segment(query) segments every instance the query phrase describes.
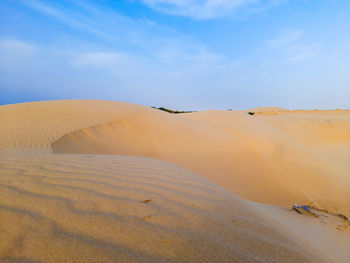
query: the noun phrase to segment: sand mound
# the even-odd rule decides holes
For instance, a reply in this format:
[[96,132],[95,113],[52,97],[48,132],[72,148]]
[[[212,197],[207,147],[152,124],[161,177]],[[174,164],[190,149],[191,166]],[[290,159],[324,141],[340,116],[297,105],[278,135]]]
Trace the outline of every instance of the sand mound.
[[254,212],[245,202],[202,178],[181,168],[158,160],[134,157],[82,155],[20,155],[2,155],[0,161],[1,172],[0,183],[0,262],[282,262],[326,262],[302,241],[285,237],[288,233],[278,228]]
[[108,101],[70,100],[65,100],[61,101],[46,101],[16,104],[0,106],[0,152],[16,152],[20,151],[29,152],[51,152],[50,144],[65,134],[82,128],[106,122],[119,117],[127,112],[147,109],[147,107],[126,103]]
[[320,114],[306,113],[287,113],[274,116],[251,116],[244,112],[212,111],[174,115],[152,109],[143,109],[125,114],[107,123],[81,129],[65,135],[51,145],[54,153],[83,153],[136,155],[157,158],[177,164],[201,175],[222,186],[243,198],[255,201],[287,206],[295,202],[308,203],[336,212],[350,215],[350,195],[348,190],[350,186],[350,123],[349,112],[333,114],[333,112]]
[[108,101],[73,100],[30,103],[0,106],[0,152],[17,152],[68,153],[120,154],[153,157],[177,164],[203,176],[246,199],[278,205],[290,206],[293,202],[306,203],[350,216],[350,195],[348,190],[350,186],[350,111],[286,111],[273,116],[257,115],[251,116],[245,112],[211,111],[175,115],[146,107],[132,104]]
[[257,113],[258,112],[281,112],[288,111],[284,108],[278,107],[256,107],[258,108],[253,108],[248,110],[248,112],[253,112]]
[[192,172],[159,160],[149,158],[94,154],[108,153],[151,157],[172,162],[195,172],[247,199],[290,207],[291,202],[308,203],[349,216],[350,160],[350,111],[282,111],[271,115],[267,111],[251,116],[247,112],[211,111],[175,115],[134,104],[105,101],[73,100],[30,103],[0,106],[0,262],[260,262],[349,262],[349,233],[344,227],[339,230],[327,221],[321,222],[285,211],[277,207],[244,201]]

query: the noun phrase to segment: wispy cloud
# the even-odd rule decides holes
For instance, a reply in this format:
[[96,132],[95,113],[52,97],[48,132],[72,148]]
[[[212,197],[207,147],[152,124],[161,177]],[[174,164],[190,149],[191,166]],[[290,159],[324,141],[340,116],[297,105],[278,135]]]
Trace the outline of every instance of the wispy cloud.
[[51,16],[57,19],[63,23],[75,29],[85,31],[104,37],[108,37],[108,34],[105,33],[97,28],[93,21],[80,13],[67,9],[62,9],[58,7],[55,7],[43,2],[35,0],[31,0],[27,1],[22,2],[37,11],[49,16]]
[[295,30],[288,30],[284,31],[278,36],[268,41],[267,45],[271,48],[278,51],[282,51],[285,61],[289,62],[298,61],[317,56],[321,51],[322,43],[317,43],[305,44],[305,41],[303,39],[304,35],[304,31],[300,29]]
[[0,64],[0,70],[20,70],[24,67],[29,63],[30,64],[32,60],[35,56],[37,51],[40,50],[38,46],[31,43],[27,43],[16,39],[0,39],[0,53],[2,62]]
[[[281,12],[271,12],[268,18],[237,22],[237,20],[266,10],[283,3],[287,0],[150,0],[91,1],[77,0],[6,0],[1,3],[0,50],[0,102],[19,101],[18,96],[27,93],[27,98],[38,99],[79,98],[112,99],[150,105],[163,105],[178,107],[203,108],[239,105],[246,107],[258,104],[273,104],[283,98],[287,106],[297,89],[304,94],[304,88],[314,87],[318,92],[322,86],[325,91],[331,86],[336,88],[340,99],[344,100],[349,91],[349,46],[348,28],[343,26],[348,20],[339,20],[342,30],[337,32],[332,30],[332,25],[327,26],[324,17],[311,22],[307,16],[312,9],[308,8],[303,15],[289,11],[299,7],[296,2],[287,7],[280,7],[283,14],[289,13],[283,20],[294,30],[278,31],[269,41],[265,38],[272,30],[280,30],[281,23]],[[197,21],[160,15],[150,11],[148,6],[166,14],[185,16],[196,19],[227,18],[221,21]],[[309,98],[303,97],[305,102],[315,100],[314,91]],[[309,22],[304,29],[298,27],[305,21]],[[335,12],[326,14],[330,21]],[[320,26],[325,27],[324,33],[319,30]],[[301,101],[299,94],[294,101]],[[304,16],[303,20],[292,22]]]
[[[163,31],[164,27],[159,25],[147,18],[137,18],[133,19],[126,17],[111,9],[93,5],[79,0],[72,1],[71,5],[62,6],[59,1],[55,1],[47,2],[39,0],[21,1],[26,5],[41,13],[50,17],[72,28],[95,35],[99,37],[108,38],[109,41],[107,45],[101,41],[98,47],[82,42],[85,53],[79,52],[74,56],[72,56],[72,65],[79,66],[103,67],[107,69],[116,69],[115,72],[128,65],[132,65],[138,69],[137,65],[149,63],[145,68],[154,68],[159,66],[158,70],[175,70],[180,67],[183,69],[190,68],[194,68],[212,63],[213,65],[223,58],[221,56],[210,51],[203,45],[193,41],[173,30],[169,30]],[[150,26],[153,30],[148,30]],[[136,51],[133,47],[137,47]]]
[[283,33],[276,37],[272,39],[268,42],[268,45],[271,47],[278,47],[294,43],[301,38],[303,34],[303,30],[297,29],[299,30],[289,31],[284,31]]
[[63,4],[59,1],[26,0],[20,1],[25,5],[40,13],[49,17],[75,30],[93,35],[101,40],[120,42],[120,38],[125,42],[129,41],[132,42],[135,38],[135,31],[138,35],[145,27],[153,26],[152,21],[145,19],[132,19],[121,14],[110,8],[104,8],[100,6],[96,6],[91,2],[87,3],[87,2],[77,0],[71,1],[69,5]]
[[190,17],[197,19],[208,19],[220,17],[235,14],[239,10],[241,10],[245,8],[249,8],[253,12],[260,12],[264,11],[268,8],[286,2],[286,0],[269,0],[265,1],[255,0],[140,0],[149,6],[154,9],[164,13],[183,16]]
[[303,44],[298,44],[292,45],[287,48],[287,53],[289,56],[287,57],[287,61],[297,61],[302,60],[313,57],[317,56],[320,53],[322,44],[320,43],[316,43],[314,44],[307,45]]
[[[177,106],[180,100],[185,104],[196,100],[198,93],[198,87],[209,92],[214,91],[213,87],[224,86],[229,86],[234,78],[236,68],[235,63],[228,61],[222,56],[194,46],[169,46],[158,50],[151,55],[143,56],[121,51],[112,52],[101,49],[100,51],[83,49],[78,47],[66,49],[59,49],[52,47],[29,43],[15,39],[0,39],[0,56],[2,60],[0,71],[0,80],[3,86],[20,87],[27,87],[34,94],[59,94],[60,97],[81,98],[113,99],[153,105],[162,100],[166,101],[169,106]],[[185,99],[182,94],[187,94]],[[10,92],[16,92],[15,88]]]

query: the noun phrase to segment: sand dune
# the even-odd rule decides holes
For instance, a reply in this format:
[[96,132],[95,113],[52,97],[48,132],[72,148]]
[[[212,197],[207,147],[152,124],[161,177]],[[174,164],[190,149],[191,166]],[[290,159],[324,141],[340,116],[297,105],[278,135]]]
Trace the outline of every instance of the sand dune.
[[279,107],[256,107],[258,108],[253,108],[248,110],[247,112],[252,112],[256,113],[261,112],[270,112],[275,111],[273,112],[287,111],[286,109]]
[[84,100],[65,100],[61,101],[47,101],[27,103],[16,104],[0,106],[0,152],[43,152],[52,153],[50,144],[65,134],[79,129],[106,122],[122,116],[124,114],[139,110],[145,109],[146,107],[133,104],[108,101],[100,101],[96,100],[92,101]]
[[310,246],[287,237],[285,233],[257,214],[243,201],[204,179],[179,167],[161,161],[136,157],[81,155],[3,155],[0,160],[1,171],[0,184],[0,262],[280,262],[281,257],[284,262],[327,262],[327,258],[319,254]]
[[310,203],[329,210],[350,215],[350,164],[350,115],[348,111],[340,112],[288,112],[274,116],[250,116],[244,112],[212,111],[178,115],[174,115],[152,109],[142,109],[117,117],[109,122],[78,130],[65,135],[51,145],[54,153],[94,153],[134,155],[157,158],[177,164],[201,175],[222,186],[243,198],[255,201],[287,206],[295,202]]
[[[278,207],[252,203],[239,198],[288,207],[295,202],[308,203],[350,216],[350,111],[287,111],[271,108],[260,111],[252,116],[245,111],[209,111],[174,115],[151,108],[133,104],[107,101],[70,100],[29,103],[0,106],[0,262],[238,262],[350,262],[350,253],[347,248],[350,244],[348,227],[339,231],[333,226],[287,212]],[[319,237],[314,243],[312,236]]]

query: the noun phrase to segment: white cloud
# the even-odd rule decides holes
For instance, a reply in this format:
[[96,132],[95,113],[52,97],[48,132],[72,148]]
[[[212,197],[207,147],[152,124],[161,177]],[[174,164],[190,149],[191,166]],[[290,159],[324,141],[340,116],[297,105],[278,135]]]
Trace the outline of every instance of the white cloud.
[[[89,4],[83,1],[71,1],[71,5],[66,6],[55,1],[27,0],[22,0],[22,3],[27,6],[40,13],[50,17],[76,30],[94,35],[104,40],[118,41],[121,36],[125,39],[131,34],[130,29],[134,29],[141,25],[146,25],[145,21],[135,21],[109,8],[95,7],[92,3]],[[151,22],[150,20],[148,26]]]
[[127,62],[129,57],[124,54],[120,53],[108,52],[88,52],[78,56],[72,61],[72,65],[77,66],[85,66],[102,67],[106,67],[117,64],[123,64]]
[[[32,94],[55,94],[51,96],[62,98],[81,98],[112,99],[152,105],[158,105],[161,101],[170,106],[175,106],[182,101],[184,106],[188,102],[194,102],[198,100],[198,87],[203,91],[217,93],[215,88],[232,86],[232,82],[237,80],[233,77],[238,65],[217,54],[212,53],[205,49],[190,44],[174,45],[155,49],[154,53],[145,56],[121,51],[111,51],[82,48],[78,46],[63,49],[24,42],[16,39],[6,40],[0,40],[0,56],[2,60],[0,64],[0,81],[3,87],[12,87],[8,92],[23,93],[25,88]],[[186,98],[182,95],[186,93]]]
[[39,47],[33,44],[24,42],[14,39],[0,39],[0,56],[1,58],[0,69],[4,70],[8,70],[20,68],[24,67],[27,63],[31,61],[36,54],[39,49]]
[[233,14],[239,9],[244,8],[250,8],[254,12],[261,12],[273,6],[286,2],[286,0],[270,0],[266,1],[256,0],[140,0],[152,8],[164,13],[175,15],[185,16],[190,17],[197,19],[208,19],[213,18],[220,17]]
[[62,10],[49,5],[37,0],[32,0],[23,2],[24,3],[37,11],[47,15],[55,18],[75,29],[87,31],[94,34],[101,36],[107,36],[103,32],[97,29],[96,28],[91,22],[88,23],[89,18],[85,17],[84,18],[81,14],[75,13],[70,12],[72,11],[66,10]]
[[289,55],[287,59],[287,61],[297,61],[302,60],[313,57],[317,56],[320,52],[321,46],[323,44],[319,43],[315,43],[317,44],[305,45],[301,44],[293,45],[288,47],[287,52]]
[[301,38],[303,34],[303,30],[297,29],[299,30],[289,31],[285,31],[280,35],[275,38],[270,40],[268,43],[269,46],[273,47],[277,47],[282,46],[293,43],[300,39]]
[[[61,45],[49,46],[45,47],[41,46],[40,55],[36,54],[36,59],[32,59],[33,68],[40,68],[40,63],[45,64],[45,68],[51,68],[53,73],[68,69],[70,75],[79,75],[83,72],[90,71],[92,75],[96,74],[103,75],[113,83],[123,82],[125,86],[141,87],[147,83],[162,82],[158,86],[169,86],[169,83],[176,83],[184,87],[189,87],[190,83],[195,83],[197,78],[206,78],[211,75],[215,78],[218,74],[213,71],[228,67],[229,62],[220,55],[209,51],[205,46],[193,41],[182,35],[172,30],[164,30],[164,28],[145,18],[133,20],[123,16],[113,10],[95,6],[82,1],[74,1],[70,7],[59,5],[59,2],[46,2],[39,0],[30,0],[22,2],[42,14],[47,15],[69,27],[96,35],[114,39],[95,45],[94,43],[66,41]],[[16,57],[14,54],[13,58],[7,57],[7,60],[12,60]],[[152,33],[148,28],[152,26]],[[23,46],[28,44],[22,41]],[[203,83],[205,87],[209,83]],[[215,0],[210,3],[214,5]]]
[[289,62],[298,61],[314,57],[321,53],[321,49],[322,43],[317,43],[305,44],[304,35],[304,31],[300,29],[295,30],[290,30],[284,31],[278,36],[268,41],[267,45],[276,52],[282,52],[282,56],[284,57],[285,61]]

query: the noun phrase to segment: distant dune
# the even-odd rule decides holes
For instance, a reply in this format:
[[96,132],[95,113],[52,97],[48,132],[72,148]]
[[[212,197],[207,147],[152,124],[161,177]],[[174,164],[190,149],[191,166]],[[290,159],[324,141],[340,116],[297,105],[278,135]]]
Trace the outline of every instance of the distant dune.
[[212,111],[175,115],[152,109],[131,105],[128,110],[118,111],[111,121],[85,128],[67,134],[51,144],[54,153],[77,153],[133,155],[157,158],[177,164],[203,176],[246,199],[278,205],[289,205],[295,202],[310,203],[329,210],[350,215],[350,195],[349,190],[350,176],[350,112],[325,112],[321,114],[312,112],[288,112],[274,116],[251,116],[244,112]]
[[[270,110],[251,116],[245,111],[210,111],[180,114],[171,114],[144,106],[119,102],[84,100],[39,102],[0,106],[0,262],[305,262],[349,262],[350,228],[336,230],[335,226],[316,219],[298,215],[279,207],[250,202],[245,199],[289,208],[294,202],[306,203],[338,213],[350,216],[350,111],[280,111],[276,114],[269,114]],[[314,234],[318,242],[312,240]]]
[[286,109],[279,107],[256,107],[258,108],[254,108],[247,110],[250,112],[262,112],[277,111],[275,112],[283,111],[287,111]]

